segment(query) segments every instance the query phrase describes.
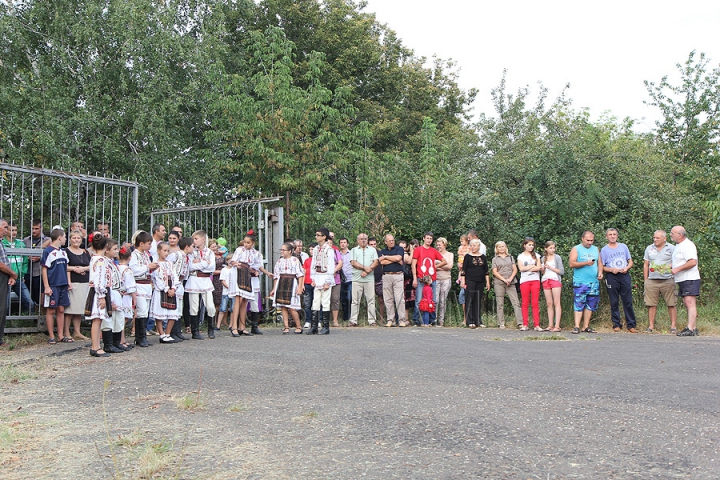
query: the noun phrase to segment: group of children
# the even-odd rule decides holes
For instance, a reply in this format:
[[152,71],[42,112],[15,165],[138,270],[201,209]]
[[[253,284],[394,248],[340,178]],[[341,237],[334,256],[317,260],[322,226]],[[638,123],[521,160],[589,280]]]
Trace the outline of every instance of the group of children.
[[[217,248],[209,249],[206,232],[195,231],[190,239],[172,231],[170,242],[155,242],[149,232],[137,231],[131,243],[120,248],[118,242],[97,232],[88,237],[88,250],[92,255],[90,262],[88,293],[85,303],[85,319],[91,321],[91,357],[106,357],[113,353],[126,352],[135,346],[144,347],[150,346],[147,340],[149,326],[154,322],[161,344],[176,343],[186,340],[181,326],[183,318],[194,339],[204,339],[200,333],[200,314],[204,313],[209,338],[213,338],[229,313],[232,337],[262,334],[259,327],[259,274],[274,275],[263,267],[263,257],[255,248],[255,235],[249,231],[231,258],[226,260]],[[69,290],[73,288],[68,276],[68,257],[63,247],[66,239],[64,230],[57,228],[50,233],[51,243],[44,250],[41,258],[44,301],[50,344],[57,343],[54,333],[55,319],[60,336],[64,330],[64,309],[70,305]],[[134,319],[134,346],[125,340],[125,325]],[[215,322],[216,304],[212,291],[222,287],[219,316]],[[249,332],[245,327],[249,306],[252,327]]]

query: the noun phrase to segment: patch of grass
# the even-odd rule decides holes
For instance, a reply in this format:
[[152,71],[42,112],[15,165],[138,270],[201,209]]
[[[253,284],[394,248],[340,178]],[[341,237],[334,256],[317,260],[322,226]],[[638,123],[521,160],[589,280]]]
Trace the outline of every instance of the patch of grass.
[[141,443],[143,436],[139,429],[137,429],[129,434],[119,435],[115,443],[117,446],[128,447],[135,447]]
[[9,416],[4,416],[0,417],[0,465],[3,470],[8,473],[19,467],[22,461],[23,456],[31,439],[28,434],[34,426],[27,421],[27,414],[23,413],[14,413]]
[[151,478],[163,472],[174,460],[173,447],[173,443],[164,439],[163,441],[146,445],[139,453],[137,464],[140,478]]
[[234,413],[247,411],[250,407],[246,404],[233,404],[227,409],[226,410],[227,412]]
[[19,366],[11,365],[0,367],[0,382],[5,383],[16,384],[22,381],[37,378],[37,371],[24,365]]
[[505,339],[498,337],[493,337],[495,338],[491,338],[488,340],[493,341],[502,341]]
[[10,351],[24,347],[39,345],[46,343],[48,338],[47,335],[40,333],[35,334],[9,335],[6,338],[8,345],[8,350]]
[[294,416],[293,420],[299,423],[301,423],[311,421],[318,418],[319,416],[318,412],[314,411],[304,412],[301,416],[295,417]]
[[558,335],[551,335],[549,336],[528,336],[521,338],[521,340],[526,341],[563,341],[568,340],[566,337]]
[[183,410],[202,410],[206,408],[206,403],[205,396],[200,392],[191,392],[191,393],[180,398],[176,402],[178,409]]

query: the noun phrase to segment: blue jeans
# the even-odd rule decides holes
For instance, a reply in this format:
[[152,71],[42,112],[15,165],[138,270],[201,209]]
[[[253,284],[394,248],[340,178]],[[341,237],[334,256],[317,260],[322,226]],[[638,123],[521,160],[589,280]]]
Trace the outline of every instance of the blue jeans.
[[341,283],[341,288],[340,299],[343,312],[343,318],[346,322],[350,319],[352,298],[352,281]]
[[219,310],[221,312],[232,312],[234,309],[234,305],[236,297],[229,297],[226,295],[222,295]]
[[[420,325],[420,315],[419,304],[422,299],[422,292],[424,285],[418,281],[418,286],[417,284],[416,291],[415,308],[413,314],[413,321],[416,325]],[[434,323],[436,318],[436,312],[429,312],[430,317],[429,318],[430,323]],[[434,300],[436,293],[436,281],[433,281],[431,285]]]
[[[28,288],[25,283],[18,278],[18,281],[9,289],[16,294],[20,302],[21,308],[30,312],[34,312],[34,304],[31,297],[30,292]],[[10,295],[8,295],[7,304],[7,311],[10,312]]]
[[312,316],[312,307],[314,296],[314,287],[310,284],[305,284],[305,289],[303,295],[303,305],[305,313],[305,321],[310,323]]

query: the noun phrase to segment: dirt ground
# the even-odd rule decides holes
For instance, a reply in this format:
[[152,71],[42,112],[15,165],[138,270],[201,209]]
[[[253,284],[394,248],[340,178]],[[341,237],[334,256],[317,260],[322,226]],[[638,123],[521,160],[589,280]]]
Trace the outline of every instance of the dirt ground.
[[334,329],[329,337],[285,335],[271,328],[263,336],[235,339],[224,330],[216,340],[188,341],[178,345],[156,345],[104,359],[91,358],[84,344],[38,345],[0,352],[0,478],[71,478],[99,476],[117,478],[481,478],[717,478],[720,438],[720,377],[717,373],[718,338],[681,339],[670,335],[606,334],[595,336],[525,334],[517,331],[364,327],[357,329]]

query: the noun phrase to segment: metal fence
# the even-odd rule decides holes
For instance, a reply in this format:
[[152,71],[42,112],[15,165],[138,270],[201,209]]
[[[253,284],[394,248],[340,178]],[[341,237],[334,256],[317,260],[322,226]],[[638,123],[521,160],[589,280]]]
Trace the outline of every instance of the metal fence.
[[[48,234],[54,225],[61,225],[67,232],[74,221],[83,222],[89,233],[100,224],[108,225],[111,237],[123,242],[130,239],[138,224],[138,192],[140,185],[133,181],[110,177],[76,173],[17,164],[0,162],[0,217],[17,226],[17,239],[26,240],[27,245],[35,248],[7,248],[9,254],[21,263],[28,257],[28,273],[23,280],[33,304],[39,303],[41,285],[37,276],[38,269],[37,264],[42,251],[42,242],[32,237],[32,224],[35,219],[40,221],[42,234]],[[32,332],[44,329],[44,318],[40,316],[37,306],[30,308],[20,299],[25,293],[21,287],[16,287],[17,291],[10,294],[7,333]]]
[[[175,226],[181,227],[184,235],[189,236],[196,230],[204,230],[210,238],[224,237],[227,241],[227,248],[231,254],[239,245],[247,231],[251,229],[258,233],[256,247],[262,253],[267,269],[271,271],[279,257],[279,248],[284,241],[284,209],[281,205],[282,197],[270,197],[207,205],[180,207],[151,211],[151,225],[163,224],[169,232]],[[271,290],[271,279],[264,275],[264,294]]]

